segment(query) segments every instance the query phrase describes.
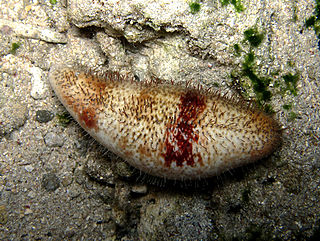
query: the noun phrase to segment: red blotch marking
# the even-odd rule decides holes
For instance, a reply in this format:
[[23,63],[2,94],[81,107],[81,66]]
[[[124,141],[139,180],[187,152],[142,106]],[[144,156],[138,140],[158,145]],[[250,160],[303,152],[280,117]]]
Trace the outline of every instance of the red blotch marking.
[[98,129],[97,124],[96,115],[95,111],[91,108],[85,108],[87,109],[83,109],[81,113],[78,114],[79,119],[81,123],[84,123],[85,127],[92,129],[93,128],[97,130]]
[[[181,102],[179,105],[179,115],[175,123],[169,124],[166,131],[166,138],[165,142],[166,148],[166,153],[164,154],[165,162],[165,167],[170,167],[173,162],[176,162],[176,166],[182,166],[184,162],[189,166],[195,166],[195,161],[194,156],[192,150],[192,146],[193,142],[198,143],[199,138],[198,134],[194,132],[195,123],[200,114],[203,112],[206,107],[205,102],[205,98],[199,92],[195,91],[189,91],[179,98]],[[198,159],[198,162],[202,163],[201,155],[196,155]]]
[[105,89],[107,85],[105,82],[99,82],[99,80],[93,83],[95,88],[94,88],[96,91],[97,92],[105,90]]

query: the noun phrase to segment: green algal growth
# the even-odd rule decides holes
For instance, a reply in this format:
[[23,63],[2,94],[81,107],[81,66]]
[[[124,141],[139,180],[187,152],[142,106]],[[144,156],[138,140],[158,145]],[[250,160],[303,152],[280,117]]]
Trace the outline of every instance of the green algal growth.
[[249,50],[246,54],[245,52],[244,61],[242,64],[242,76],[248,77],[250,79],[252,87],[256,96],[258,104],[263,105],[263,103],[269,101],[271,98],[271,93],[268,89],[271,79],[267,77],[261,76],[256,72],[257,66],[256,67],[254,48],[257,48],[262,42],[264,38],[264,34],[259,32],[256,28],[251,28],[244,31],[244,42],[249,44]]
[[270,104],[264,104],[264,106],[263,107],[265,112],[271,114],[275,113],[275,112]]
[[314,16],[309,17],[307,20],[306,18],[305,24],[306,28],[313,27],[314,26],[316,21],[316,17]]
[[288,121],[292,121],[296,119],[298,116],[299,115],[294,112],[290,110],[292,110],[292,104],[290,103],[288,104],[284,104],[282,107],[287,114],[286,115],[288,119]]
[[292,111],[290,113],[289,111],[288,118],[289,121],[294,121],[298,116],[298,114]]
[[11,54],[15,54],[17,50],[21,45],[20,43],[12,43],[12,45],[10,51]]
[[288,91],[295,96],[297,96],[297,83],[299,79],[299,73],[294,74],[294,75],[290,73],[287,74],[283,76],[282,76],[285,82],[286,87],[285,90],[285,91],[289,90]]
[[320,18],[319,20],[316,16],[312,16],[307,19],[306,20],[305,24],[306,28],[312,27],[313,28],[315,32],[319,39],[320,29]]
[[241,48],[239,44],[234,44],[234,49],[235,51],[237,56],[240,56],[241,54],[242,49]]
[[57,0],[50,0],[50,3],[53,5],[57,4]]
[[233,45],[235,56],[242,57],[243,60],[239,69],[232,71],[231,76],[233,86],[246,98],[250,98],[249,89],[253,91],[256,103],[268,113],[274,113],[272,106],[268,102],[272,99],[272,94],[269,88],[281,88],[287,90],[291,93],[296,93],[296,86],[299,76],[297,73],[296,75],[288,74],[284,75],[282,81],[275,82],[279,79],[280,71],[275,70],[267,75],[261,73],[261,66],[257,64],[256,50],[263,42],[265,35],[263,31],[259,31],[257,27],[252,27],[244,31],[244,36],[242,41]]
[[220,1],[222,5],[223,6],[227,6],[225,5],[231,4],[233,5],[236,11],[237,12],[241,12],[245,10],[244,6],[242,5],[241,0],[220,0]]
[[291,110],[292,108],[292,104],[285,104],[282,106],[284,110]]
[[246,54],[244,59],[246,60],[244,62],[243,65],[245,68],[249,68],[253,67],[255,59],[254,52],[250,51],[250,52]]
[[216,88],[220,87],[220,84],[216,82],[213,82],[212,85],[213,86]]
[[293,1],[291,1],[292,9],[293,9],[292,16],[292,22],[296,23],[298,19],[298,12],[297,1],[295,0]]
[[199,2],[199,1],[196,0],[196,1],[189,2],[190,12],[193,14],[195,14],[199,12],[201,7],[201,6]]
[[66,127],[70,124],[71,120],[72,120],[70,114],[67,112],[65,112],[61,114],[57,113],[56,115],[58,119],[58,122],[61,126]]
[[260,76],[256,73],[254,68],[247,65],[246,60],[243,64],[242,69],[243,67],[243,75],[248,77],[251,81],[253,89],[256,95],[256,97],[260,105],[263,102],[269,101],[271,98],[271,93],[268,89],[269,83],[270,85],[271,79],[269,78]]
[[317,36],[319,40],[318,43],[318,47],[320,50],[320,0],[316,0],[316,4],[314,13],[313,15],[306,19],[305,23],[305,27],[307,28],[312,27],[314,29],[315,33]]
[[[246,98],[250,98],[249,90],[252,89],[257,103],[260,107],[263,107],[266,112],[270,113],[274,112],[270,104],[268,102],[272,99],[272,94],[269,88],[271,87],[277,89],[280,94],[284,95],[288,93],[296,97],[298,91],[297,86],[300,76],[299,72],[294,73],[290,72],[282,75],[280,70],[273,70],[267,75],[261,73],[262,66],[257,65],[255,50],[263,43],[265,34],[257,29],[257,27],[253,27],[244,31],[244,38],[241,44],[237,43],[233,45],[235,56],[243,58],[240,68],[231,72],[230,77],[232,80],[232,84],[236,90],[237,90]],[[294,63],[292,60],[288,60],[288,65],[292,70],[294,67]],[[295,117],[294,111],[289,113],[289,119],[293,120]],[[292,107],[288,105],[284,105],[283,108],[288,110]]]
[[251,28],[244,31],[245,40],[247,40],[253,48],[254,47],[258,47],[262,42],[264,38],[264,34],[259,32],[256,28]]

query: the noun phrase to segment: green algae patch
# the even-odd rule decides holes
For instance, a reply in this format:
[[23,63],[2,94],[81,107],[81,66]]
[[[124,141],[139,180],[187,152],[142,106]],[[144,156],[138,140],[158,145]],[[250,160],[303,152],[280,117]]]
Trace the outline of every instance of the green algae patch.
[[21,45],[20,43],[12,43],[12,45],[10,51],[11,54],[15,54],[18,49]]
[[[257,27],[255,26],[245,30],[243,34],[243,39],[240,43],[236,43],[233,45],[234,55],[243,59],[238,68],[233,70],[230,74],[231,84],[245,99],[250,99],[253,97],[258,106],[268,113],[275,113],[269,102],[272,98],[272,93],[276,93],[284,96],[289,94],[290,95],[297,96],[298,89],[297,88],[297,84],[300,78],[300,72],[289,71],[285,73],[278,69],[273,70],[267,74],[262,70],[266,68],[260,63],[265,62],[262,56],[257,56],[256,54],[258,49],[263,43],[265,36],[264,31],[259,31]],[[289,60],[288,61],[288,67],[293,70],[295,69],[294,62]],[[292,120],[295,119],[294,114],[288,113],[289,117],[288,118]],[[272,87],[273,91],[270,91]],[[289,109],[289,106],[285,107]]]
[[200,1],[191,1],[193,2],[189,2],[190,12],[193,14],[195,14],[199,12],[201,8],[201,6],[199,2]]
[[232,4],[234,7],[236,12],[241,12],[245,10],[245,9],[242,3],[241,4],[241,0],[220,0],[220,1],[222,5],[223,6],[227,6],[225,5]]
[[[250,80],[250,86],[254,91],[256,98],[257,102],[261,107],[265,102],[270,101],[271,97],[271,93],[268,89],[268,87],[271,82],[271,78],[264,76],[260,75],[257,71],[258,67],[256,63],[256,57],[254,49],[258,47],[262,42],[264,38],[264,33],[259,32],[257,28],[250,28],[244,31],[244,37],[243,44],[246,46],[242,47],[239,43],[233,45],[236,56],[243,56],[243,61],[241,65],[241,71],[233,74],[231,78],[234,80],[238,79],[239,80],[246,78]],[[250,49],[246,52],[243,48],[247,47]],[[246,89],[249,86],[242,86]],[[269,105],[268,110],[272,111]]]
[[264,38],[264,33],[260,33],[257,28],[251,28],[244,31],[244,36],[246,41],[247,40],[249,42],[252,47],[258,47],[262,42]]
[[289,73],[283,76],[282,76],[285,82],[286,87],[285,90],[285,91],[289,91],[292,95],[297,96],[297,83],[299,79],[300,74],[299,73],[293,74]]
[[268,87],[271,81],[271,79],[267,77],[261,76],[258,75],[252,67],[248,66],[244,63],[243,66],[243,76],[245,76],[249,78],[251,82],[253,89],[259,102],[264,101],[264,102],[269,101],[270,101],[271,97],[271,93],[268,89]]
[[298,114],[293,111],[292,110],[292,104],[290,103],[288,104],[284,104],[282,107],[284,110],[286,114],[288,121],[294,121],[297,117],[298,119]]
[[65,112],[61,114],[57,113],[56,116],[58,118],[58,122],[61,126],[66,127],[71,123],[72,119],[69,113],[67,112]]
[[294,121],[298,116],[298,114],[292,111],[288,113],[288,120],[290,121]]
[[236,56],[241,56],[241,52],[242,50],[240,46],[240,44],[234,44],[234,50],[236,54]]
[[292,104],[285,104],[281,107],[285,110],[287,110],[287,111],[292,109]]
[[316,4],[314,12],[312,16],[308,17],[305,21],[305,27],[308,28],[313,28],[318,39],[318,48],[320,51],[320,0],[316,0]]

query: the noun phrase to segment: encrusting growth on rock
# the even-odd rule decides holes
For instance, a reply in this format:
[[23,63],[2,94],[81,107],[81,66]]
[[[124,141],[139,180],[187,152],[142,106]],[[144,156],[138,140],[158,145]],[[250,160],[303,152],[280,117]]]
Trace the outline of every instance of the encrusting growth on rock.
[[277,122],[264,113],[240,101],[236,101],[216,93],[170,84],[153,82],[146,84],[137,82],[115,73],[108,73],[103,78],[69,68],[53,68],[50,73],[50,83],[59,99],[71,114],[88,133],[101,144],[125,160],[133,166],[149,174],[170,179],[183,180],[205,178],[217,175],[227,170],[258,160],[271,154],[281,142],[281,131]]

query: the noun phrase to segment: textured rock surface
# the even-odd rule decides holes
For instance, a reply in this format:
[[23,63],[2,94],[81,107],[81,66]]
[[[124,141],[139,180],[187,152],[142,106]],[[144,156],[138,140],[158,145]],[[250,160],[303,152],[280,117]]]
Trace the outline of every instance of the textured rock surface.
[[[216,240],[268,240],[272,239],[289,240],[316,240],[320,230],[319,119],[319,101],[320,60],[317,36],[312,28],[305,29],[305,20],[315,14],[315,1],[271,1],[245,0],[241,2],[245,9],[239,13],[232,4],[222,6],[220,1],[199,1],[200,10],[193,13],[187,1],[137,1],[72,0],[54,1],[0,1],[0,18],[9,22],[1,21],[0,36],[0,240],[62,240],[94,239],[98,240],[185,239],[197,233],[197,238]],[[244,63],[248,63],[250,50],[254,55],[254,62],[249,62],[255,75],[264,80],[270,78],[268,89],[272,94],[269,103],[276,112],[275,116],[285,128],[282,147],[268,159],[254,165],[238,169],[202,183],[192,184],[192,189],[186,184],[178,184],[142,175],[95,143],[73,122],[68,124],[63,108],[51,91],[41,94],[40,99],[34,99],[31,94],[33,73],[32,68],[42,68],[41,78],[45,83],[50,66],[63,63],[101,72],[109,69],[127,73],[142,81],[152,76],[173,81],[190,81],[194,85],[219,86],[225,93],[227,86],[231,85],[248,97],[257,96],[254,86],[248,77],[239,76]],[[66,44],[48,43],[45,38],[19,37],[13,26],[18,26],[25,30],[47,30],[66,37]],[[247,30],[256,28],[263,37],[259,46],[254,47],[243,33]],[[49,132],[65,139],[62,146],[48,146],[44,138]],[[36,116],[38,110],[47,110],[57,115],[50,122],[38,122]],[[43,182],[47,174],[51,174],[54,185],[47,190]],[[300,75],[295,89],[289,73]],[[238,52],[234,50],[235,43],[241,48]]]

